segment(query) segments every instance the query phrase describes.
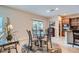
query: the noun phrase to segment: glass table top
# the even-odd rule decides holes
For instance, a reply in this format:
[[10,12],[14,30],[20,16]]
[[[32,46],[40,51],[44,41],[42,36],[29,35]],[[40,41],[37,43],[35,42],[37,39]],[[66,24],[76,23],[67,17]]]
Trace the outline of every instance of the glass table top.
[[0,39],[0,45],[2,45],[7,43],[9,42],[5,39]]

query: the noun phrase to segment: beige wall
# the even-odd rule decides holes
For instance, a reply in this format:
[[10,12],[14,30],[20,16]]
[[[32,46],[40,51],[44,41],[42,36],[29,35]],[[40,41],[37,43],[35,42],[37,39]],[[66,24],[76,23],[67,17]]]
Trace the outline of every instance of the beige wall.
[[0,6],[0,16],[7,17],[9,17],[11,21],[12,26],[13,24],[14,30],[14,31],[18,31],[17,34],[18,38],[23,40],[24,39],[28,39],[27,32],[26,34],[26,29],[30,29],[31,31],[32,27],[32,23],[33,19],[31,18],[39,19],[43,21],[44,23],[44,28],[45,30],[48,26],[49,19],[48,19],[45,17],[33,14],[26,12],[25,12],[18,10],[14,9],[4,6]]

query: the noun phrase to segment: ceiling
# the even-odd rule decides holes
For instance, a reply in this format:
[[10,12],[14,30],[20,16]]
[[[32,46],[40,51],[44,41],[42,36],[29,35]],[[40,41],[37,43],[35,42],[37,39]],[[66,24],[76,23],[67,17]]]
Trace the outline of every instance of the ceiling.
[[[34,13],[42,16],[51,17],[55,15],[65,15],[72,14],[79,13],[79,5],[6,5],[9,7],[17,9],[28,12]],[[57,8],[59,9],[51,12],[47,12],[47,11],[52,9],[56,9]]]

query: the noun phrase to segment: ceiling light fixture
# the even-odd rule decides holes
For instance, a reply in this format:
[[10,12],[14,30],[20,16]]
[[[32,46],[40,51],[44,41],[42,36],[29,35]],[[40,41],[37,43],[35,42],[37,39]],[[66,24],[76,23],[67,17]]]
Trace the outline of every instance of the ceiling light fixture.
[[55,10],[59,10],[59,8],[55,8]]
[[56,9],[51,9],[46,11],[47,13],[59,10],[59,8],[54,8]]

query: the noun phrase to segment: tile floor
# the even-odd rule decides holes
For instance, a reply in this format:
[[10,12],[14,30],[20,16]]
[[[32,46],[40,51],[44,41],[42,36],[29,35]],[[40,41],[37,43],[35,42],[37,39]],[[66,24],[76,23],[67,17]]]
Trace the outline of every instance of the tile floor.
[[[62,38],[59,38],[59,37],[58,38],[57,37],[52,37],[52,42],[55,43],[59,44],[62,50],[62,53],[79,53],[79,46],[74,46],[73,48],[72,45],[68,44],[66,44],[64,38],[62,37]],[[18,45],[18,51],[19,53],[23,53],[21,52],[21,46],[23,46],[20,44],[20,45]],[[15,53],[15,50],[14,49],[11,50],[11,53]],[[37,53],[42,53],[43,52],[37,51]],[[7,51],[4,51],[3,53],[7,53]],[[52,46],[54,46],[53,44]],[[21,43],[21,42],[20,42]]]
[[62,53],[79,53],[79,46],[76,46],[72,47],[72,45],[64,43],[67,41],[63,38],[65,37],[60,38],[52,37],[52,42],[59,44],[62,50]]

